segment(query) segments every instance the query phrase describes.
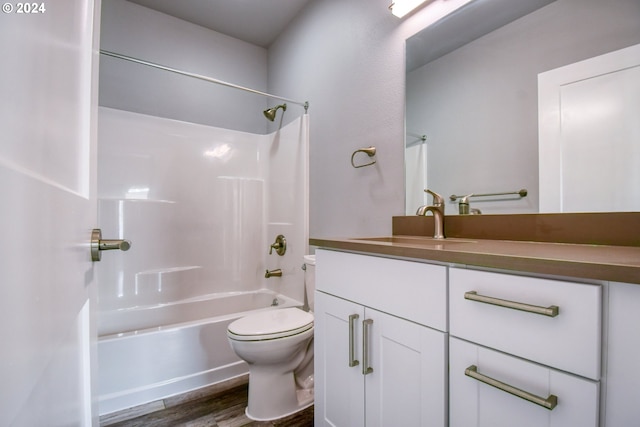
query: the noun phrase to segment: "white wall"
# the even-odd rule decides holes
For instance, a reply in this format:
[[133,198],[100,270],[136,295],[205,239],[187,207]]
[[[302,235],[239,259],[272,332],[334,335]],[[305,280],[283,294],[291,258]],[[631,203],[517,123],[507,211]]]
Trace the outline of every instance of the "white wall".
[[[265,49],[123,0],[103,1],[101,44],[102,49],[263,91],[267,89],[267,53]],[[266,134],[267,122],[261,113],[267,106],[267,99],[261,96],[129,62],[101,55],[100,72],[100,105],[140,113],[255,133]]]
[[[263,287],[264,261],[268,247],[265,241],[265,179],[268,172],[264,157],[257,154],[264,150],[267,136],[253,134],[170,120],[101,107],[98,152],[98,177],[99,223],[105,237],[111,236],[132,240],[132,247],[128,252],[115,251],[104,258],[98,267],[100,312],[107,312],[127,308],[163,304],[214,293],[256,290]],[[102,332],[111,325],[101,325]]]
[[[308,248],[309,233],[308,228],[308,187],[309,183],[308,170],[308,128],[309,116],[303,115],[279,130],[263,137],[261,158],[267,170],[265,186],[266,228],[265,244],[257,249],[264,261],[261,265],[260,277],[264,277],[264,270],[282,269],[282,277],[273,277],[263,280],[263,286],[302,302],[304,298],[304,273],[301,267],[304,255],[309,253]],[[284,235],[288,246],[284,255],[278,256],[275,250],[268,254],[270,246],[279,234]]]
[[[613,3],[594,0],[558,0],[412,72],[407,78],[407,131],[427,134],[428,160],[428,186],[447,197],[452,194],[487,193],[527,189],[529,193],[525,199],[504,201],[486,201],[472,198],[472,207],[480,208],[485,213],[511,213],[538,212],[538,73],[635,44],[640,42],[640,3],[636,0],[617,0]],[[457,213],[457,204],[446,207],[448,215]]]

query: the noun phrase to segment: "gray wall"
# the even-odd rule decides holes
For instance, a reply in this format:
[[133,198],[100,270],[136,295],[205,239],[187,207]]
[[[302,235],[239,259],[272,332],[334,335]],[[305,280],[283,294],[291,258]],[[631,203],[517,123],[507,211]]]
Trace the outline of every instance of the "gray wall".
[[[403,20],[394,17],[388,10],[389,0],[316,0],[311,2],[269,49],[269,91],[293,98],[309,99],[310,103],[310,231],[311,237],[376,235],[391,233],[391,216],[404,214],[404,194],[404,42],[407,37],[423,26],[428,17],[419,13]],[[377,147],[377,164],[355,170],[350,163],[351,154],[356,149],[369,146]]]
[[[267,90],[267,53],[265,49],[123,0],[107,0],[102,3],[101,49],[110,51],[263,91]],[[168,118],[261,134],[267,132],[267,122],[261,112],[267,107],[267,99],[261,96],[164,71],[101,55],[100,62],[100,84],[99,103],[103,106]]]
[[[516,201],[483,201],[474,198],[471,206],[481,208],[484,213],[517,213],[538,211],[538,120],[537,75],[542,72],[629,46],[640,42],[640,0],[559,0],[473,42],[410,73],[407,80],[407,130],[427,135],[427,185],[446,196],[452,194],[485,193],[529,189],[529,197]],[[458,212],[455,205],[447,209],[450,214]]]
[[[401,20],[390,14],[387,0],[312,0],[268,50],[260,48],[122,0],[108,0],[103,3],[102,48],[177,68],[196,72],[286,97],[310,102],[310,235],[314,237],[385,234],[391,233],[391,217],[404,212],[404,40],[433,20],[426,9]],[[215,86],[101,56],[100,104],[104,106],[233,129],[262,133],[273,131],[276,124],[265,124],[260,111],[274,102],[232,90],[218,96]],[[355,170],[350,164],[351,154],[355,149],[372,145],[378,149],[376,165]],[[285,124],[304,113],[302,107],[291,105],[284,117]]]
[[[388,13],[389,0],[312,0],[267,51],[184,22],[120,0],[105,1],[102,47],[228,80],[287,97],[310,101],[310,236],[315,237],[387,234],[391,231],[391,216],[404,214],[404,146],[405,40],[432,20],[427,7],[401,20]],[[260,112],[269,102],[263,98],[225,117],[230,108],[220,108],[222,98],[210,95],[211,85],[190,87],[198,83],[161,81],[147,72],[142,75],[130,67],[122,74],[114,72],[119,65],[101,58],[101,104],[165,117],[169,116],[212,125],[251,131],[253,124],[246,125],[246,115],[259,117],[256,128],[265,126]],[[586,40],[567,39],[565,48],[576,56],[562,60],[568,62],[593,55],[586,47],[601,36],[609,40],[617,29],[603,28],[598,15],[612,3],[623,4],[628,12],[621,17],[622,22],[638,21],[638,0],[614,0],[601,4],[596,0],[560,0],[548,7],[572,7],[578,9],[580,17],[564,22],[555,20],[554,33],[541,32],[531,22],[524,27],[531,38],[550,43],[561,41],[578,23],[585,31]],[[500,110],[480,122],[491,135],[499,135],[506,121],[527,130],[524,137],[509,134],[508,157],[520,155],[537,164],[537,152],[530,147],[537,138],[537,115],[528,113],[502,117],[512,106],[494,102]],[[378,149],[376,166],[353,169],[349,160],[354,149],[371,146]],[[507,98],[534,100],[537,92],[530,90],[508,93]],[[442,69],[448,74],[459,74],[463,80],[466,66],[455,62]],[[304,111],[301,107],[291,106],[284,118],[287,123]],[[487,105],[486,99],[479,104],[469,103],[474,113]],[[468,114],[456,120],[457,127],[467,126]],[[485,56],[475,56],[474,62],[488,66]],[[544,67],[552,68],[561,64],[549,60]],[[158,86],[171,91],[169,95],[160,92]],[[505,72],[505,67],[498,67],[498,75]],[[530,183],[538,180],[529,172]],[[235,99],[235,93],[225,99]],[[523,169],[512,164],[514,170]]]

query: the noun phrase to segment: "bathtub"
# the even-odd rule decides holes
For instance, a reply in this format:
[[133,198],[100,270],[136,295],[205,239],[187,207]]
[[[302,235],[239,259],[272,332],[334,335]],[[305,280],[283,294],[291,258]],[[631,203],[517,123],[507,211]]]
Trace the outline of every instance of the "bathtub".
[[[217,294],[181,301],[175,303],[133,308],[100,313],[98,348],[99,408],[100,416],[230,379],[248,373],[248,365],[237,357],[228,344],[226,332],[229,323],[250,313],[302,305],[300,302],[268,290]],[[275,299],[278,305],[272,305]]]

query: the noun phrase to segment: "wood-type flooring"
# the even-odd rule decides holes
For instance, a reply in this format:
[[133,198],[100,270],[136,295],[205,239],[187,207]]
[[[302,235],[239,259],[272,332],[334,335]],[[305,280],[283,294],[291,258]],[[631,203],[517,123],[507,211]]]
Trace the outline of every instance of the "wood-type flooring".
[[106,415],[100,418],[100,427],[242,427],[246,426],[265,427],[313,427],[313,406],[283,419],[271,421],[253,421],[247,418],[244,412],[247,404],[248,384],[248,375],[224,383],[203,388],[190,393],[169,398],[115,413]]

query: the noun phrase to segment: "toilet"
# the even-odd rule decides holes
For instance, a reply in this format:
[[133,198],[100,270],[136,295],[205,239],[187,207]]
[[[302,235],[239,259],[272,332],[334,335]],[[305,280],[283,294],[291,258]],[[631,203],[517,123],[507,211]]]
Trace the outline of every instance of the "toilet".
[[245,412],[250,419],[258,421],[265,421],[277,419],[287,416],[313,405],[313,337],[314,333],[313,294],[315,287],[315,255],[306,255],[305,260],[305,287],[310,313],[296,307],[271,310],[246,316],[231,323],[228,327],[227,334],[229,342],[236,355],[249,364],[249,386],[248,405]]

